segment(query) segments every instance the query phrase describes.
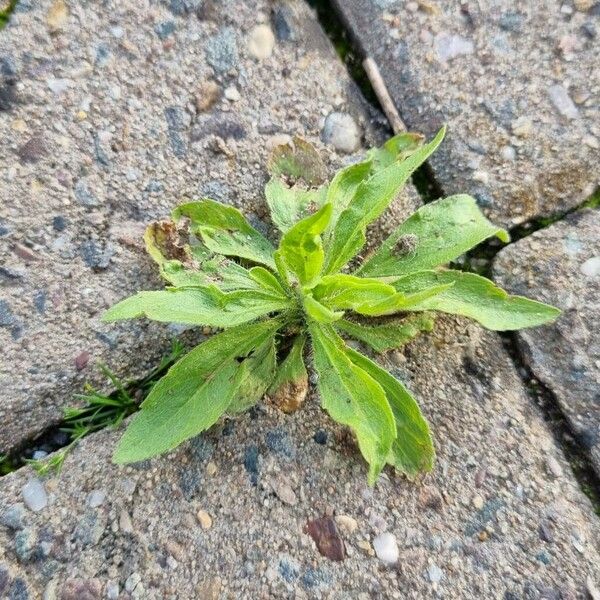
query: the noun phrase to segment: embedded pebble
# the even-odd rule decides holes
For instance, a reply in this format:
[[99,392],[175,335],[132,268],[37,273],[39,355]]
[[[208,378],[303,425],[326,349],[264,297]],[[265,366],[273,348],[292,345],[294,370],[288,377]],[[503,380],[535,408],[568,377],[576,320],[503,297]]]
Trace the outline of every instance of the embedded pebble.
[[241,99],[241,95],[237,88],[234,86],[230,86],[225,89],[224,94],[225,98],[230,101],[233,102],[237,102]]
[[104,491],[100,490],[93,490],[89,495],[87,500],[88,504],[91,508],[96,508],[102,505],[105,499],[106,495]]
[[346,515],[337,515],[335,518],[336,523],[341,530],[347,534],[351,535],[358,528],[358,524],[356,520],[350,516]]
[[127,510],[122,510],[119,515],[119,527],[122,532],[127,533],[133,533],[133,526],[130,515]]
[[554,477],[558,478],[563,476],[563,471],[562,467],[555,457],[549,455],[546,459],[546,465],[549,471]]
[[256,26],[250,33],[248,43],[248,50],[253,57],[260,60],[270,57],[273,51],[275,41],[275,37],[271,29],[268,25],[262,24]]
[[587,277],[594,278],[598,277],[600,274],[600,256],[595,256],[586,260],[580,267],[580,272]]
[[439,583],[443,577],[443,573],[441,569],[437,565],[433,564],[428,567],[427,571],[428,577],[431,583]]
[[46,491],[42,482],[38,479],[30,479],[22,488],[22,496],[27,507],[32,511],[37,512],[45,508],[48,503],[48,499]]
[[472,41],[457,35],[452,35],[445,33],[438,33],[434,39],[434,48],[440,60],[444,62],[451,60],[459,56],[472,54],[474,51],[474,45]]
[[393,565],[399,560],[399,550],[395,536],[389,532],[384,532],[375,537],[373,541],[373,547],[378,558],[387,565]]
[[196,514],[198,521],[201,525],[202,529],[207,530],[211,528],[213,522],[212,518],[209,513],[201,509]]
[[360,145],[361,134],[358,126],[352,116],[346,113],[336,112],[332,112],[326,117],[323,128],[321,137],[324,143],[332,145],[337,150],[344,153],[351,153],[357,150]]
[[579,112],[564,86],[558,85],[553,85],[548,88],[548,92],[551,100],[555,107],[561,114],[569,119],[573,119],[579,117]]

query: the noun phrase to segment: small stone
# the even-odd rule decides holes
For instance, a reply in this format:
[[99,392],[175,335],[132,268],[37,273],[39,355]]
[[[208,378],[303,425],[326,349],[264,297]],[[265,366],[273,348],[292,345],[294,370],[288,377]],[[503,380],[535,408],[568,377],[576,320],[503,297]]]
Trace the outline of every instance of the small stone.
[[67,21],[69,14],[67,6],[63,0],[54,0],[49,9],[47,14],[46,21],[51,32],[57,32],[61,30]]
[[297,504],[297,498],[295,493],[291,487],[284,481],[276,481],[273,485],[274,492],[277,496],[283,503],[288,505],[293,506]]
[[138,586],[141,582],[142,579],[140,574],[138,572],[134,572],[126,579],[125,584],[125,590],[130,593],[134,591]]
[[131,518],[127,510],[123,509],[119,515],[119,529],[124,533],[129,534],[133,532],[133,526]]
[[156,34],[161,40],[165,40],[175,32],[176,26],[174,21],[168,21],[157,24],[154,29]]
[[88,505],[92,508],[96,508],[102,505],[105,499],[106,495],[104,491],[100,490],[93,490],[89,495],[87,501]]
[[17,153],[20,159],[24,163],[36,163],[47,154],[47,150],[44,138],[40,135],[34,135],[27,140],[23,145],[19,147]]
[[399,550],[395,536],[389,532],[384,532],[375,537],[373,541],[373,547],[377,556],[381,561],[390,566],[396,564],[399,558]]
[[332,145],[337,150],[344,153],[351,153],[357,150],[360,146],[361,134],[358,126],[352,116],[346,113],[336,112],[332,112],[326,117],[321,136],[324,143]]
[[355,532],[358,527],[358,524],[356,520],[350,516],[341,514],[343,515],[337,515],[335,518],[336,523],[341,530],[346,534],[351,535]]
[[305,532],[309,534],[314,541],[320,553],[331,560],[336,561],[340,561],[344,560],[346,553],[344,542],[340,536],[334,520],[329,517],[323,517],[307,522],[305,528]]
[[19,561],[23,563],[30,559],[34,551],[36,539],[33,530],[30,528],[24,528],[16,534],[14,541],[15,553]]
[[13,249],[16,255],[22,259],[27,262],[37,261],[38,257],[35,251],[21,243],[16,243]]
[[578,109],[572,100],[567,91],[562,85],[553,85],[548,88],[548,92],[551,100],[557,110],[558,110],[560,114],[569,119],[576,119],[579,115]]
[[430,485],[425,485],[420,490],[418,499],[419,503],[422,507],[429,508],[435,510],[441,510],[443,506],[443,499],[441,494],[437,487]]
[[428,567],[427,572],[428,577],[431,583],[439,583],[443,577],[443,573],[441,569],[437,565],[433,564]]
[[479,495],[475,495],[472,500],[473,505],[477,510],[481,510],[482,509],[484,505],[484,501],[483,497]]
[[319,430],[314,434],[313,439],[317,444],[321,445],[325,445],[327,444],[328,436],[327,432],[324,430]]
[[231,27],[224,27],[214,35],[208,38],[205,49],[207,61],[217,73],[225,73],[236,66],[238,62],[238,54],[235,30]]
[[262,24],[253,28],[253,29],[250,33],[248,43],[248,50],[253,57],[259,60],[265,59],[271,56],[275,42],[275,37],[270,27],[266,24]]
[[84,179],[79,179],[75,184],[74,189],[74,193],[75,197],[79,203],[86,207],[94,207],[98,206],[99,202],[97,198],[89,189],[87,181]]
[[48,455],[48,452],[41,450],[37,450],[35,451],[34,451],[31,458],[34,460],[41,460],[45,459]]
[[276,147],[286,145],[291,143],[292,139],[288,134],[278,133],[270,137],[266,140],[265,147],[269,150],[274,150]]
[[119,587],[118,583],[113,581],[109,581],[106,585],[105,590],[105,595],[108,600],[117,600],[119,596]]
[[102,586],[100,580],[96,578],[92,579],[74,578],[72,579],[67,579],[64,584],[61,591],[61,600],[99,600],[102,596]]
[[514,147],[510,146],[503,146],[500,151],[500,153],[501,157],[505,160],[514,161],[516,158],[516,151]]
[[217,465],[212,461],[207,464],[206,469],[207,475],[212,476],[210,477],[214,476],[217,472]]
[[4,510],[0,516],[0,524],[12,530],[18,530],[23,528],[25,523],[25,509],[24,505],[20,503],[17,503],[10,506],[5,510]]
[[220,96],[221,89],[215,81],[211,80],[207,80],[200,84],[194,96],[194,103],[197,112],[207,112],[217,102]]
[[241,95],[237,88],[234,86],[230,86],[225,89],[224,94],[225,98],[230,101],[233,102],[237,102],[241,99]]
[[459,56],[472,54],[474,51],[474,47],[473,42],[458,35],[452,35],[445,33],[438,33],[434,39],[434,48],[440,61],[445,62],[453,59]]
[[511,127],[513,134],[519,137],[527,137],[531,134],[533,127],[532,121],[528,117],[522,116],[515,120],[511,123]]
[[549,471],[555,478],[559,478],[563,476],[563,470],[556,458],[552,456],[548,456],[546,459],[546,465]]
[[30,479],[21,489],[22,495],[26,506],[31,510],[35,512],[39,512],[47,506],[48,502],[47,494],[43,484],[39,479],[35,478],[36,479]]
[[80,371],[86,368],[92,355],[87,351],[83,351],[75,357],[74,362],[76,369]]
[[211,517],[207,511],[200,509],[196,514],[198,521],[203,529],[206,530],[211,529],[213,521]]
[[585,276],[591,278],[596,278],[600,276],[600,256],[595,256],[588,259],[580,265],[580,272]]
[[48,78],[47,81],[47,86],[54,94],[59,95],[65,92],[70,86],[71,82],[67,79],[62,79]]

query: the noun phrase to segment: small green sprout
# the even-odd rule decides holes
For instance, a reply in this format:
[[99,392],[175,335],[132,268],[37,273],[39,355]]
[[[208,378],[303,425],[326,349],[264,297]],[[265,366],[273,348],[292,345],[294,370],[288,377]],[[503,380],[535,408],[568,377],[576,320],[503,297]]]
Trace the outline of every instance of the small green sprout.
[[[338,422],[350,427],[369,466],[368,481],[373,484],[387,463],[411,477],[433,467],[434,449],[429,427],[406,387],[372,360],[345,343],[344,337],[355,338],[378,353],[401,346],[420,332],[432,330],[432,311],[466,316],[495,331],[512,330],[550,322],[560,314],[556,308],[518,296],[511,296],[483,277],[442,267],[493,235],[508,243],[508,232],[488,222],[471,196],[457,195],[426,204],[399,226],[376,252],[362,260],[357,257],[365,243],[367,226],[383,214],[412,174],[443,141],[444,128],[426,145],[418,134],[398,134],[379,149],[372,149],[365,160],[344,168],[325,184],[325,168],[314,148],[300,139],[277,149],[268,164],[272,176],[264,191],[273,223],[282,233],[277,248],[236,209],[206,198],[176,207],[171,220],[150,224],[145,235],[146,247],[170,286],[161,291],[143,291],[114,305],[103,317],[107,322],[144,316],[154,320],[223,329],[190,351],[155,385],[130,424],[112,457],[119,464],[140,461],[168,451],[213,425],[224,414],[246,410],[266,395],[286,412],[298,409],[307,394],[308,382],[305,360],[310,357],[318,378],[322,407]],[[374,324],[365,324],[365,317],[377,318]]]

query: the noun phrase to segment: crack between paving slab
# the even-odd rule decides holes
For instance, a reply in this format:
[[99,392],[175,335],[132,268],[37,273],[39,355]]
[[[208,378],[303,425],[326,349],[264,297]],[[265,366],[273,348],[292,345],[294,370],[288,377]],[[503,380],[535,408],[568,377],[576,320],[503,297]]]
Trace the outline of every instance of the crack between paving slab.
[[[401,116],[401,110],[393,103],[376,63],[368,54],[358,38],[354,34],[336,0],[305,0],[315,10],[320,23],[347,69],[349,75],[356,83],[366,100],[386,115],[390,126],[389,133],[407,130]],[[591,502],[595,513],[600,516],[600,478],[593,467],[589,455],[580,442],[564,415],[553,392],[535,377],[523,359],[515,333],[502,333],[500,337],[532,402],[538,407],[558,446],[563,452],[581,489]],[[566,211],[545,217],[537,217],[514,227],[509,231],[512,244],[563,219],[567,216],[585,208],[600,208],[600,188],[589,197],[580,204]],[[482,243],[465,255],[465,260],[452,266],[465,270],[489,276],[492,262],[498,252],[507,245],[495,239]],[[442,187],[435,176],[430,164],[427,162],[413,174],[412,181],[423,202],[427,204],[445,195]]]

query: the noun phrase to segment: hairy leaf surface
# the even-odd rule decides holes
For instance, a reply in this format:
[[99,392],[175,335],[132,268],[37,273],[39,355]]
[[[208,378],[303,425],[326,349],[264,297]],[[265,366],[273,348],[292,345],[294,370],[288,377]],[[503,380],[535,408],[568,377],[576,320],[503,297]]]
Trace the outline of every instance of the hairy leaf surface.
[[255,324],[239,326],[214,336],[194,349],[172,366],[166,375],[155,385],[128,427],[115,452],[113,460],[120,464],[143,460],[172,449],[184,441],[213,425],[228,408],[237,392],[246,372],[246,367],[238,362],[274,334],[281,325],[281,320],[273,319]]
[[271,292],[250,290],[243,290],[225,293],[213,286],[201,288],[174,288],[165,290],[140,292],[112,306],[103,316],[103,321],[111,321],[134,318],[143,316],[157,321],[216,327],[230,327],[253,320],[274,311],[281,311],[291,306],[290,301]]
[[320,275],[324,260],[324,252],[320,234],[324,231],[330,218],[332,208],[330,204],[326,204],[317,212],[305,218],[292,227],[283,237],[280,244],[281,255],[286,265],[296,276],[301,285],[308,286]]
[[429,269],[448,263],[489,237],[496,236],[503,241],[509,241],[508,233],[489,222],[479,209],[474,198],[466,195],[456,195],[427,204],[418,210],[394,231],[375,253],[357,270],[357,274],[370,277],[400,276],[416,271]]
[[395,322],[371,326],[344,319],[337,320],[334,328],[366,344],[379,353],[392,349],[401,347],[422,332],[432,331],[434,322],[432,316],[425,314],[417,314]]
[[331,323],[341,318],[345,314],[340,311],[333,311],[316,300],[312,296],[308,295],[304,297],[304,308],[308,317],[320,323]]
[[204,243],[209,249],[216,253],[228,256],[236,256],[274,268],[273,253],[275,249],[272,245],[264,236],[251,226],[241,213],[233,207],[224,205],[213,200],[206,199],[195,202],[191,202],[177,207],[173,212],[173,219],[178,220],[182,217],[190,218],[193,231],[201,236]]
[[357,366],[348,356],[347,347],[331,326],[313,323],[309,326],[313,343],[315,367],[319,376],[318,385],[321,396],[323,408],[337,421],[350,427],[356,435],[359,447],[369,466],[368,482],[372,485],[385,465],[396,436],[396,422],[382,386],[363,369]]
[[346,351],[350,359],[372,377],[383,389],[393,413],[396,425],[396,435],[386,461],[400,471],[410,476],[414,476],[423,471],[431,471],[435,457],[435,453],[429,427],[413,397],[399,381],[378,365],[363,355],[350,348]]
[[431,142],[421,147],[401,162],[394,162],[387,167],[375,172],[373,176],[359,184],[352,199],[345,210],[341,213],[332,234],[327,250],[326,274],[334,273],[355,256],[365,243],[366,226],[381,215],[398,194],[410,176],[431,154],[440,145],[445,133],[445,128],[442,128]]
[[410,311],[417,310],[433,310],[470,317],[489,329],[501,331],[518,329],[540,325],[555,320],[560,314],[560,309],[519,296],[512,296],[485,278],[475,274],[451,270],[443,271],[424,271],[405,276],[394,283],[395,287],[403,293],[410,294],[438,285],[453,284],[448,290],[440,295],[428,298],[405,309]]

